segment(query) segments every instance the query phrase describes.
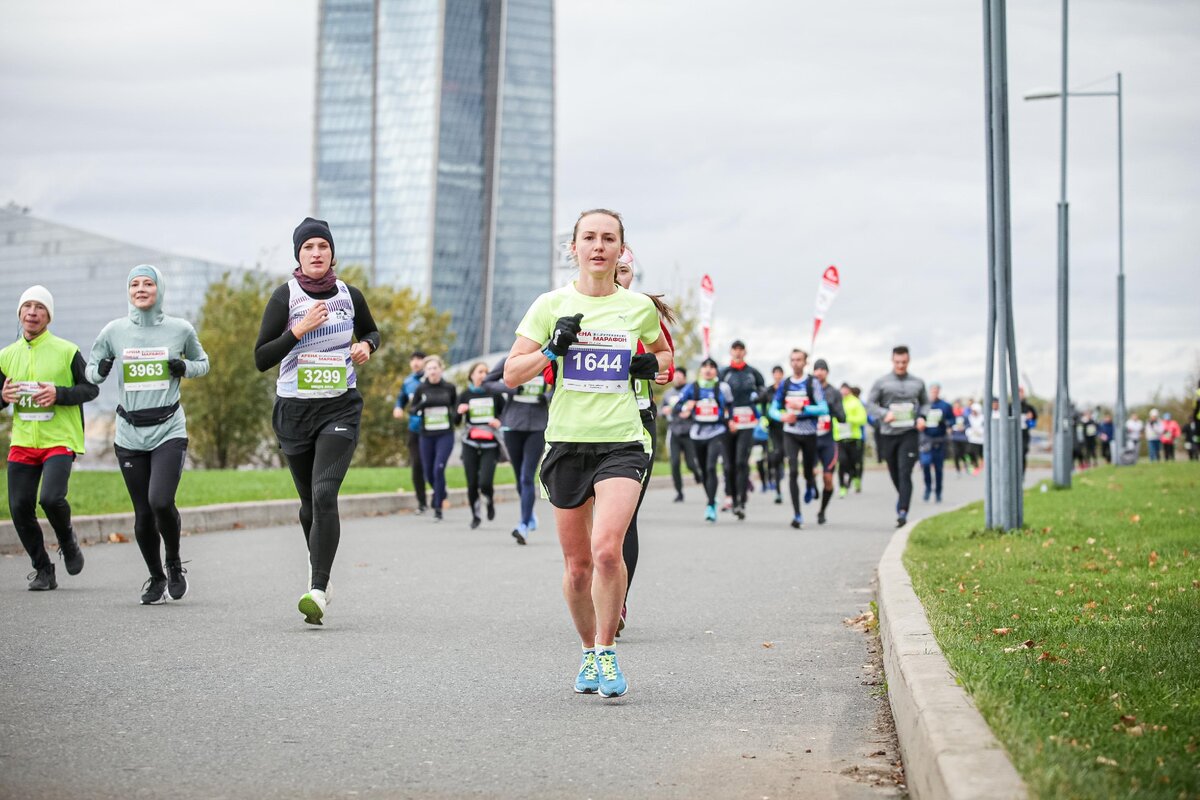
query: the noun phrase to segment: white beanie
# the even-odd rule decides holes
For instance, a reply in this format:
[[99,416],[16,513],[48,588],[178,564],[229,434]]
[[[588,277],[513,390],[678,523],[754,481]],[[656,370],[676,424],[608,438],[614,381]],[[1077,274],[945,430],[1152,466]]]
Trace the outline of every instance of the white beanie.
[[18,314],[20,314],[20,310],[26,302],[33,301],[40,303],[47,309],[49,318],[53,320],[54,312],[54,300],[52,295],[48,289],[41,285],[34,285],[27,289],[21,296],[18,305]]

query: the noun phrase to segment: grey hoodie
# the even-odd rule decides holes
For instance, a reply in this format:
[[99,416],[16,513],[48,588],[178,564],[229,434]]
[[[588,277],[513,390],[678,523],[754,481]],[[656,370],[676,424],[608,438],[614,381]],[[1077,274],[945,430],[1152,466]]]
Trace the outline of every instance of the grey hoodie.
[[[885,435],[900,435],[916,429],[916,419],[922,416],[922,409],[929,403],[924,381],[910,374],[899,376],[892,371],[874,383],[869,393],[866,405],[871,415],[880,421],[880,434]],[[896,419],[891,423],[882,422],[889,410],[896,415]]]
[[[109,376],[116,376],[120,393],[120,403],[128,412],[170,406],[178,401],[180,380],[167,373],[163,376],[163,387],[138,391],[126,390],[125,357],[134,348],[167,348],[167,359],[182,359],[185,364],[185,377],[194,378],[208,374],[209,368],[208,359],[191,324],[185,319],[165,315],[162,310],[165,288],[162,273],[151,265],[139,265],[132,270],[127,280],[126,287],[138,276],[147,275],[157,284],[157,298],[153,307],[143,312],[130,302],[128,316],[114,320],[103,328],[92,347],[86,370],[88,381],[99,384],[108,378],[99,374],[99,362],[113,356],[114,362]],[[119,415],[116,420],[115,445],[134,451],[151,451],[167,440],[187,437],[185,413],[180,406],[166,422],[148,427],[135,427]]]

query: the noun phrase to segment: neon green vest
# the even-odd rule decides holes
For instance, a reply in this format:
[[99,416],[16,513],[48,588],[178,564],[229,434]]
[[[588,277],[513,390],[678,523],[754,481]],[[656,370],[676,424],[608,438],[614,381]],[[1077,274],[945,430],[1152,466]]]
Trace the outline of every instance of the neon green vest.
[[[23,336],[0,351],[0,370],[12,381],[33,381],[50,383],[56,386],[74,386],[71,365],[78,348],[73,343],[56,337],[47,330],[32,341],[26,341]],[[84,453],[84,436],[82,406],[53,406],[47,409],[19,403],[14,406],[11,446],[36,448],[66,447],[77,453]],[[49,414],[49,419],[36,419]]]

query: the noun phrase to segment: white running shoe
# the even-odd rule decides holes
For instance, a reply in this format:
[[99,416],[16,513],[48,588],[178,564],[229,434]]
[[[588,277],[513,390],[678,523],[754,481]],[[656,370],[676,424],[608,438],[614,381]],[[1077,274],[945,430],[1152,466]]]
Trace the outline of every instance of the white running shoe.
[[298,602],[298,609],[305,617],[305,622],[314,625],[321,625],[327,604],[326,591],[313,589],[303,595]]

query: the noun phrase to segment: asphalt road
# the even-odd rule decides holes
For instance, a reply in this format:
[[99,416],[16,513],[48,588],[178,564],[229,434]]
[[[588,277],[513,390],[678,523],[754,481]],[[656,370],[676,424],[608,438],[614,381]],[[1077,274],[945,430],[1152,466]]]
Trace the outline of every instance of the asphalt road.
[[[325,627],[306,626],[295,608],[307,571],[299,527],[202,534],[184,538],[192,593],[182,602],[146,607],[137,604],[145,571],[134,543],[90,546],[84,573],[70,578],[60,566],[58,591],[39,594],[25,590],[26,557],[0,557],[0,797],[42,798],[613,797],[745,798],[897,796],[886,774],[897,757],[889,730],[887,704],[870,666],[872,639],[843,622],[869,608],[875,566],[892,532],[894,496],[885,473],[869,471],[863,494],[832,502],[827,526],[790,529],[790,508],[754,494],[744,523],[724,513],[716,526],[703,523],[701,491],[689,484],[687,503],[673,504],[671,491],[651,491],[641,514],[641,558],[629,604],[629,626],[617,645],[631,692],[617,701],[572,693],[579,648],[560,593],[561,559],[546,503],[538,503],[544,524],[525,548],[516,546],[507,526],[514,506],[500,505],[497,520],[471,532],[465,508],[450,509],[444,523],[406,515],[345,522]],[[950,474],[945,508],[980,496],[983,478]],[[936,510],[916,499],[913,518]]]

